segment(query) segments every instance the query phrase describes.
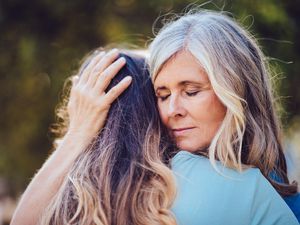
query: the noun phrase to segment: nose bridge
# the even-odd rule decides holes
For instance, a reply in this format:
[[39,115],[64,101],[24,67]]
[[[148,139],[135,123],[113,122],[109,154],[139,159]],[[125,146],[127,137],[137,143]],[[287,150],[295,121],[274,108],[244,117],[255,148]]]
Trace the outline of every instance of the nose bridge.
[[183,115],[183,111],[184,111],[180,100],[180,96],[178,94],[174,94],[170,96],[169,106],[168,111],[169,116]]

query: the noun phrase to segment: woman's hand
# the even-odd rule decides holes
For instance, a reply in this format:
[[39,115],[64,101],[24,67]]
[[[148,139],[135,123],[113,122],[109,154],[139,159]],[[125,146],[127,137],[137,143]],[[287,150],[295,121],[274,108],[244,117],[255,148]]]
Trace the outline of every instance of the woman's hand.
[[122,81],[105,94],[105,90],[112,79],[125,64],[125,60],[121,58],[115,61],[119,54],[116,49],[107,53],[102,52],[96,55],[82,72],[80,77],[74,77],[68,105],[68,110],[70,122],[68,131],[57,148],[46,161],[27,187],[18,205],[11,222],[12,225],[29,225],[38,224],[39,218],[57,192],[71,167],[78,156],[86,147],[104,125],[107,114],[112,103],[131,83],[131,77],[124,78]]
[[107,53],[103,52],[98,53],[83,70],[80,77],[76,76],[73,79],[73,85],[71,90],[69,102],[67,107],[70,121],[68,133],[73,135],[85,138],[89,141],[91,141],[103,127],[110,107],[113,102],[130,84],[132,80],[130,76],[126,77],[119,83],[106,93],[104,92],[113,78],[126,63],[125,58],[122,57],[116,60],[119,54],[118,50],[114,49]]

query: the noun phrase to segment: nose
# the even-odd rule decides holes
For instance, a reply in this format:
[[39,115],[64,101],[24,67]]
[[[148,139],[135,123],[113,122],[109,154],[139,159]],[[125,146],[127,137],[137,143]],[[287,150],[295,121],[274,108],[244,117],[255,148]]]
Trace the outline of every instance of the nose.
[[180,98],[180,96],[174,95],[172,96],[171,94],[168,108],[168,117],[176,117],[176,118],[180,117],[184,117],[186,114],[186,110],[183,103],[182,102]]

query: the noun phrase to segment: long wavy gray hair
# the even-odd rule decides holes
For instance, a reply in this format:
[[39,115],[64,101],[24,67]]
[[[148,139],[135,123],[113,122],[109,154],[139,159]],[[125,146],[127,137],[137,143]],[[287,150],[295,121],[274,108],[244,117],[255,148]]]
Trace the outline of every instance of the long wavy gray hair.
[[[246,166],[257,166],[282,196],[295,194],[297,190],[297,183],[289,184],[281,140],[281,134],[279,122],[274,106],[274,99],[270,82],[270,71],[268,63],[257,43],[250,33],[230,17],[221,12],[217,12],[193,10],[192,12],[166,24],[159,32],[150,46],[150,71],[153,81],[165,64],[177,53],[181,51],[189,51],[199,62],[208,75],[212,87],[215,93],[227,109],[225,117],[215,136],[211,142],[207,153],[214,166],[216,158],[228,166],[241,171]],[[274,175],[283,182],[278,182],[273,179]]]

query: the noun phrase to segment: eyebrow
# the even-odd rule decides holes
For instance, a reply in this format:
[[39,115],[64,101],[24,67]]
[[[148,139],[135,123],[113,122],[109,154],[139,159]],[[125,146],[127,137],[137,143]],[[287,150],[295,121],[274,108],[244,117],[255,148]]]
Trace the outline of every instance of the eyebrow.
[[[179,86],[194,85],[197,85],[198,86],[202,84],[199,82],[187,80],[183,80],[185,81],[181,81],[178,85]],[[154,90],[157,91],[164,90],[168,88],[165,86],[159,86]]]
[[181,81],[179,84],[179,86],[194,85],[201,85],[201,82],[197,81],[184,80],[186,81]]
[[164,90],[168,89],[164,86],[160,86],[156,88],[155,91],[158,91]]

